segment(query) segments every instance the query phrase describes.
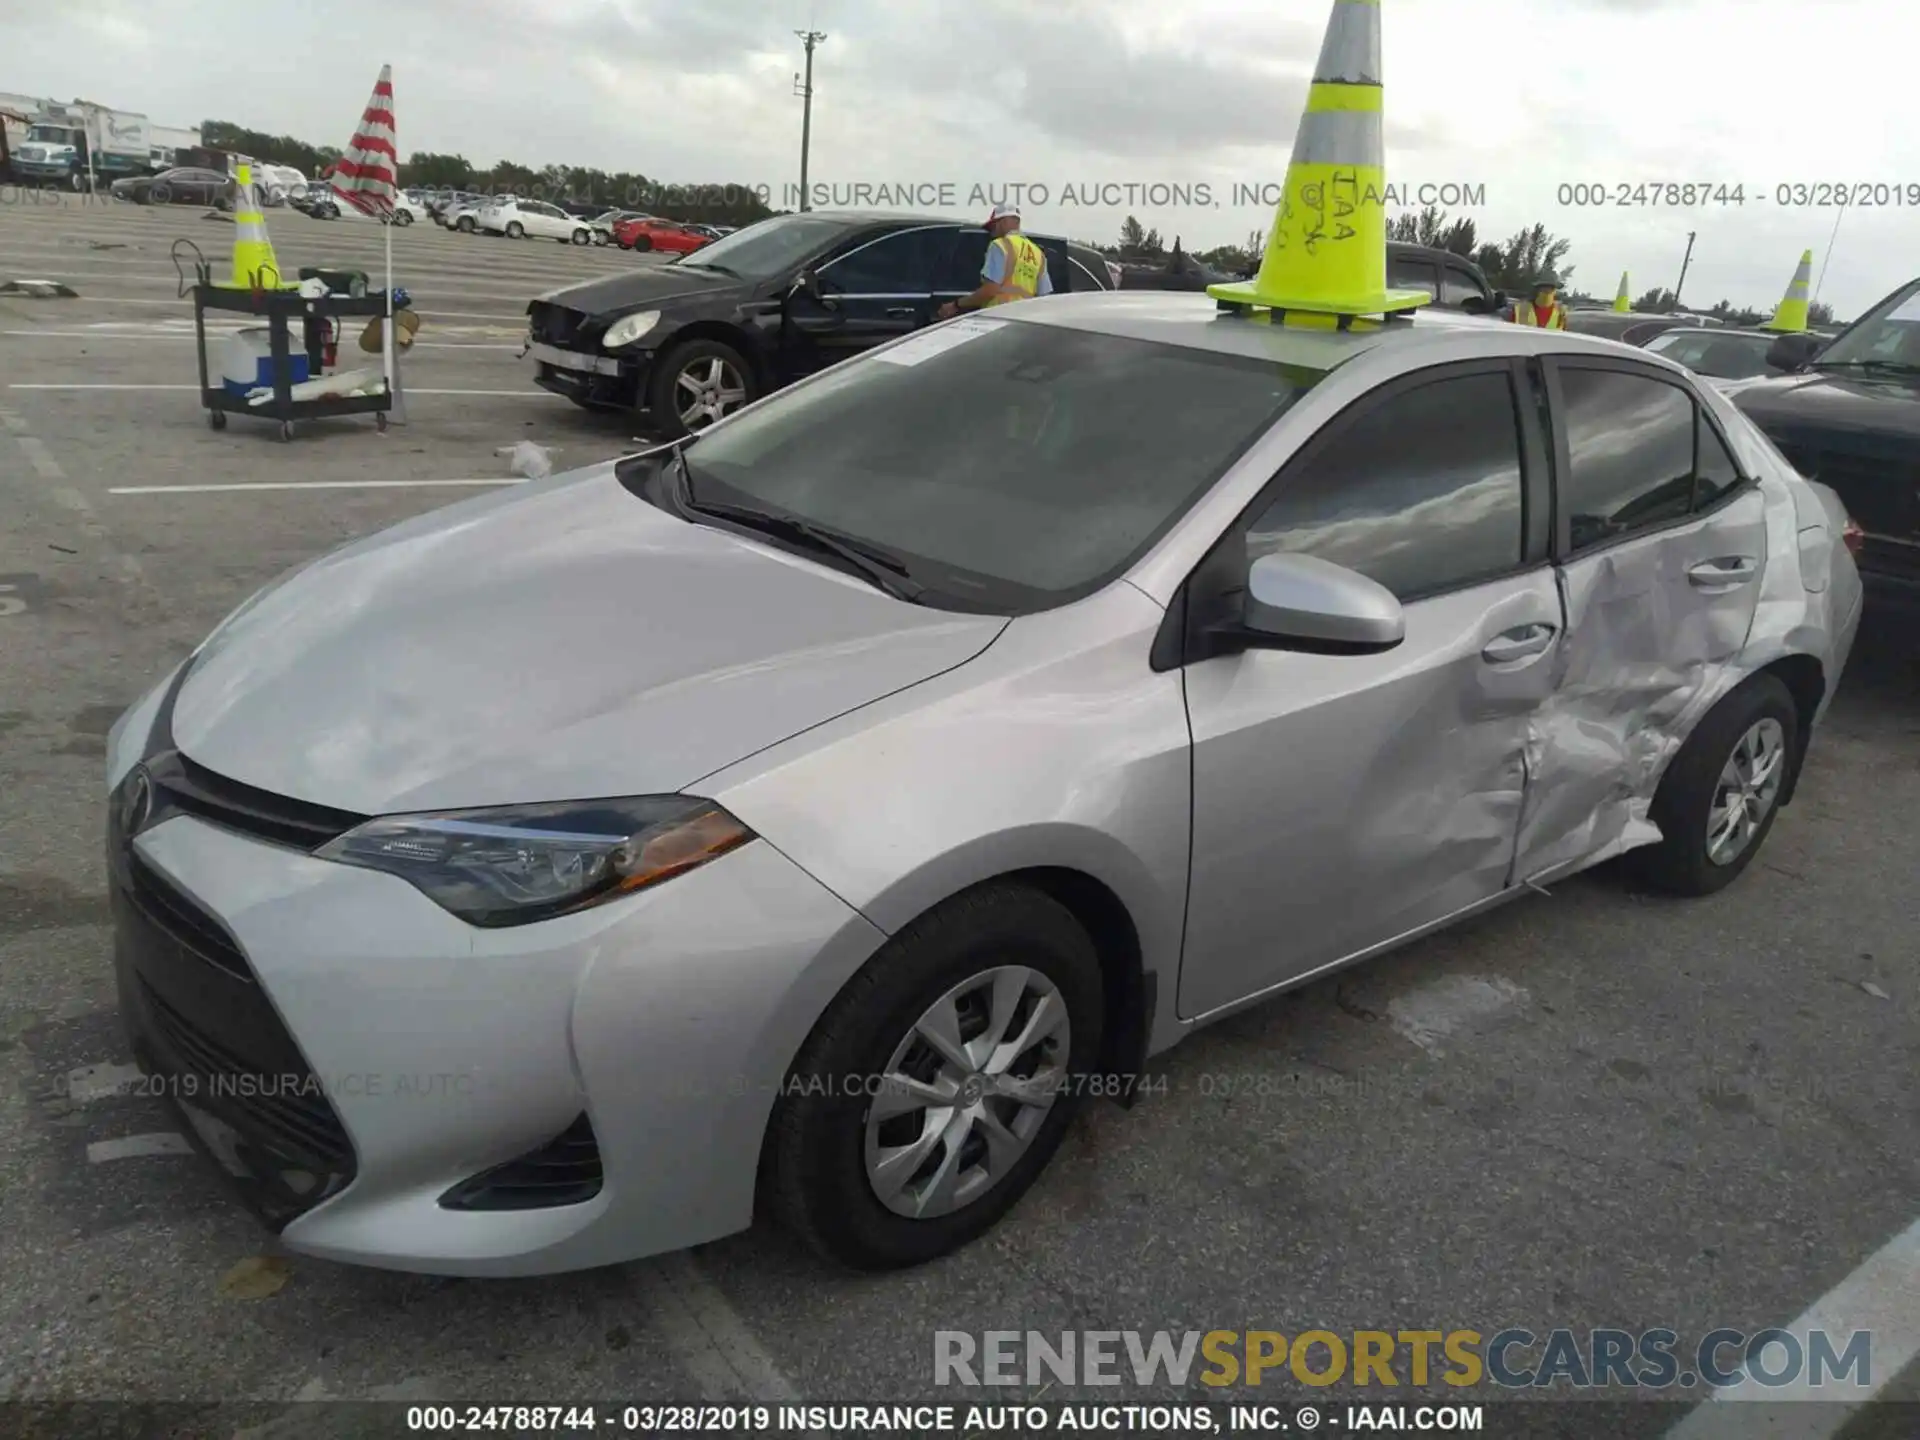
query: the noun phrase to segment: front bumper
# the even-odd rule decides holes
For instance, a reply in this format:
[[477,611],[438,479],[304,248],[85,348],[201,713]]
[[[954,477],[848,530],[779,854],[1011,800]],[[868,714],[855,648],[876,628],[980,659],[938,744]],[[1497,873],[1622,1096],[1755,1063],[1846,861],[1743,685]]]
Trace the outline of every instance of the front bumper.
[[537,342],[528,353],[535,363],[535,383],[549,392],[566,396],[591,406],[632,410],[643,407],[650,357],[644,354],[620,357],[566,350]]
[[[882,941],[881,933],[770,846],[757,842],[648,892],[588,912],[511,930],[477,930],[449,915],[403,881],[249,837],[189,814],[164,819],[127,843],[109,832],[116,877],[116,966],[135,1053],[179,1100],[194,1130],[291,1250],[352,1263],[444,1274],[516,1276],[588,1268],[703,1243],[750,1224],[762,1134],[784,1072],[826,1002]],[[579,1202],[480,1212],[447,1208],[446,1196],[479,1175],[585,1133],[598,1148],[597,1191]]]

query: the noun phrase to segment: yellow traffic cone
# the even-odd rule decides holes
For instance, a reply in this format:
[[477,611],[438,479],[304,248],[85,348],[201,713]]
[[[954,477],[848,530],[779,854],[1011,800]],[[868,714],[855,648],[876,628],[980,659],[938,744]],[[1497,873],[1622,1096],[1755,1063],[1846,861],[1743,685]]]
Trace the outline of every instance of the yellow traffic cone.
[[1380,0],[1335,0],[1294,146],[1283,193],[1257,276],[1253,281],[1210,285],[1207,293],[1227,305],[1268,310],[1271,317],[1324,329],[1335,323],[1330,317],[1386,315],[1432,302],[1426,291],[1387,288]]
[[232,275],[225,288],[246,289],[260,288],[274,290],[285,288],[266,228],[257,191],[253,185],[251,165],[240,164],[236,175],[238,190],[235,202],[235,234],[232,258]]
[[1620,313],[1631,313],[1628,272],[1623,272],[1613,307],[1614,311]]
[[1809,249],[1803,253],[1787,292],[1774,315],[1762,328],[1772,331],[1788,333],[1806,332],[1809,320],[1809,299],[1812,253]]

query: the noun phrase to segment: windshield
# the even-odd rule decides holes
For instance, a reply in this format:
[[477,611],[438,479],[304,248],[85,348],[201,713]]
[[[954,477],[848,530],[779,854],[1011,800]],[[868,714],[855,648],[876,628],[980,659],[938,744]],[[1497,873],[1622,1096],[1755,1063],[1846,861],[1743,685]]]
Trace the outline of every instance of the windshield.
[[1644,347],[1650,352],[1661,354],[1703,376],[1732,379],[1752,378],[1770,373],[1766,356],[1775,336],[1678,330],[1659,334]]
[[804,215],[772,217],[701,248],[682,263],[692,267],[706,266],[725,270],[742,279],[755,280],[774,278],[801,262],[848,229],[844,221]]
[[1907,367],[1920,367],[1920,281],[1915,281],[1882,302],[1820,353],[1815,362],[1816,367],[1878,363]]
[[26,133],[26,141],[54,145],[65,145],[74,143],[78,132],[70,128],[42,124],[30,125]]
[[699,438],[685,453],[697,502],[753,505],[792,514],[895,555],[928,593],[921,602],[1004,614],[1043,609],[1092,593],[1124,571],[1208,490],[1233,461],[1321,376],[1257,360],[1031,323],[979,318],[937,327],[778,396]]

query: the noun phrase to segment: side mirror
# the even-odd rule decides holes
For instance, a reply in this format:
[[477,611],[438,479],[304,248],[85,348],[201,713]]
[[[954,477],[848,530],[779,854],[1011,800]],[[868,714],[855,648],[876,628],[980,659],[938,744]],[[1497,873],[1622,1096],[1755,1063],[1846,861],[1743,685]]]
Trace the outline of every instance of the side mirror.
[[1241,624],[1249,640],[1264,640],[1274,647],[1338,654],[1372,654],[1396,648],[1405,638],[1405,615],[1398,599],[1382,585],[1346,567],[1309,555],[1283,552],[1262,556],[1249,567]]
[[1827,342],[1824,337],[1805,332],[1782,334],[1771,343],[1765,357],[1768,366],[1778,371],[1793,372],[1802,369],[1826,347]]
[[821,288],[818,273],[812,269],[804,269],[796,278],[788,293],[789,297],[804,296],[825,307],[830,307],[833,303]]

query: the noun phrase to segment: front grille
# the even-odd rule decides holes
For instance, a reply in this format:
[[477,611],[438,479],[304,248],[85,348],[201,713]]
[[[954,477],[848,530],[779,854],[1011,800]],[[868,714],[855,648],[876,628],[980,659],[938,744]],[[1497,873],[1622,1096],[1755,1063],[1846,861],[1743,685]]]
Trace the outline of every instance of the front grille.
[[472,1177],[442,1196],[440,1203],[444,1208],[471,1211],[512,1211],[550,1208],[582,1203],[599,1194],[603,1180],[601,1154],[589,1117],[583,1113],[566,1131],[538,1149]]
[[341,1169],[352,1163],[351,1143],[317,1080],[309,1070],[276,1075],[263,1073],[230,1051],[167,1002],[142,978],[139,986],[159,1039],[166,1045],[196,1083],[179,1091],[191,1103],[204,1102],[209,1110],[231,1112],[246,1121],[249,1138],[257,1138],[326,1169]]
[[589,317],[579,312],[549,302],[534,302],[530,310],[530,333],[535,342],[571,349],[578,349],[591,346]]
[[251,970],[238,945],[221,924],[133,851],[126,851],[127,891],[134,905],[147,920],[189,954],[249,984],[255,983]]
[[146,764],[155,790],[154,823],[170,811],[184,812],[245,835],[305,851],[314,850],[363,823],[367,817],[274,794],[218,775],[175,750],[151,758]]

